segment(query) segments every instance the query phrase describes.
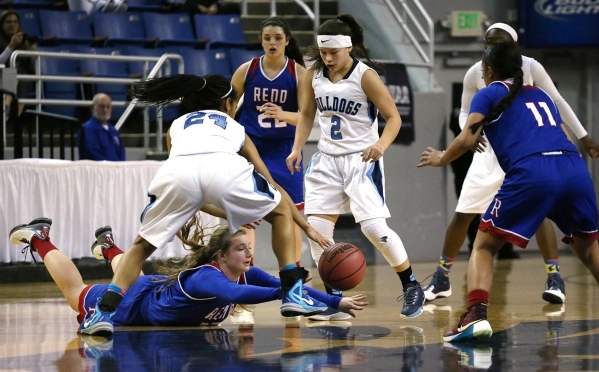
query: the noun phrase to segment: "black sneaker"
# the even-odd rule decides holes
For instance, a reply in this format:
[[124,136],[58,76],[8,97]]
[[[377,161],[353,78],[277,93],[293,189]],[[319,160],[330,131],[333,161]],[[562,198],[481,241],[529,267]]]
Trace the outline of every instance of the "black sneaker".
[[424,289],[424,292],[426,300],[429,301],[435,300],[438,297],[449,297],[452,293],[451,287],[448,276],[440,273],[435,271],[430,282]]
[[420,283],[416,282],[407,284],[404,290],[404,294],[398,298],[398,301],[403,300],[404,303],[401,312],[402,315],[408,318],[412,318],[420,315],[423,311],[423,305],[425,301],[425,296],[422,288]]
[[546,283],[546,290],[543,292],[542,297],[545,301],[555,304],[563,304],[565,301],[565,284],[563,280],[560,275],[554,274],[548,276]]
[[105,260],[104,250],[113,247],[114,245],[112,230],[111,226],[105,226],[96,230],[95,233],[96,241],[92,243],[91,247],[91,251],[94,256],[99,260]]

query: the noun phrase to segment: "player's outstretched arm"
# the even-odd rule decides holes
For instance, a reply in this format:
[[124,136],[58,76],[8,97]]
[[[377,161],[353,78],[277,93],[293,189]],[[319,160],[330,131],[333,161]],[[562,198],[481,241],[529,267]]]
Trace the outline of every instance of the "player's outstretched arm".
[[338,310],[349,314],[355,318],[355,310],[362,310],[369,303],[365,301],[366,297],[362,294],[358,294],[350,297],[343,297],[339,305]]

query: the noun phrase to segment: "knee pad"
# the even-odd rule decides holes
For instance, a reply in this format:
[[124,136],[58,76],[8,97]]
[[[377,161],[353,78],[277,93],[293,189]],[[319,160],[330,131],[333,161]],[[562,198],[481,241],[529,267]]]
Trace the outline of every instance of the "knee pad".
[[[313,216],[308,216],[307,220],[310,226],[326,238],[334,243],[333,236],[335,226],[334,222],[319,217]],[[324,250],[319,244],[315,242],[308,238],[310,246],[312,257],[317,265],[322,254]]]
[[385,219],[381,218],[375,218],[360,222],[362,232],[368,239],[383,255],[389,264],[393,267],[399,266],[401,264],[408,258],[405,248],[399,236],[391,229],[387,225]]

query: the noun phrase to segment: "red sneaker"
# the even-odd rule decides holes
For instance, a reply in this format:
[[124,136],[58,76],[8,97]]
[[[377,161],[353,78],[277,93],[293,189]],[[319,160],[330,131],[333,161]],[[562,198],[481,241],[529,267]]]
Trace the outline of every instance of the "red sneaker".
[[446,333],[443,338],[445,342],[453,342],[470,340],[476,338],[489,338],[493,333],[492,329],[487,319],[487,304],[472,305],[461,317],[457,327]]

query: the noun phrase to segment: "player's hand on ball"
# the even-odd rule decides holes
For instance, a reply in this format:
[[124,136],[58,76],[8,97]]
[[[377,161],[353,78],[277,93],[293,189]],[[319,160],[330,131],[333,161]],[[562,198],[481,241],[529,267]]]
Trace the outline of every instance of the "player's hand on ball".
[[363,162],[367,162],[369,161],[374,162],[382,158],[383,154],[384,154],[384,150],[382,146],[377,144],[375,144],[370,146],[361,153]]
[[423,153],[421,157],[420,162],[417,166],[418,167],[423,167],[428,165],[435,166],[441,166],[441,157],[444,151],[440,151],[430,147],[428,147]]
[[368,302],[364,301],[367,298],[363,295],[360,294],[349,297],[343,297],[339,305],[338,310],[349,314],[355,318],[355,314],[354,310],[361,310],[368,305]]

